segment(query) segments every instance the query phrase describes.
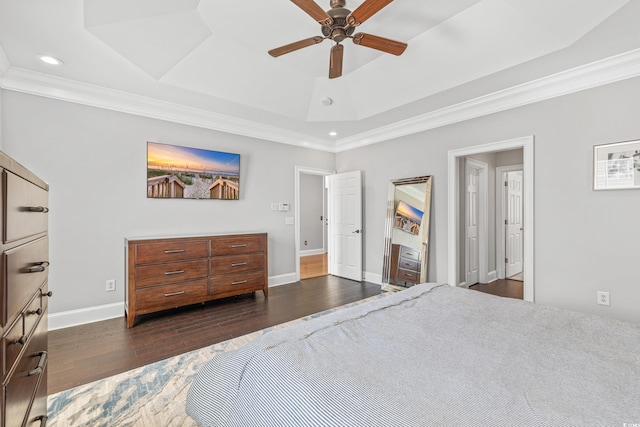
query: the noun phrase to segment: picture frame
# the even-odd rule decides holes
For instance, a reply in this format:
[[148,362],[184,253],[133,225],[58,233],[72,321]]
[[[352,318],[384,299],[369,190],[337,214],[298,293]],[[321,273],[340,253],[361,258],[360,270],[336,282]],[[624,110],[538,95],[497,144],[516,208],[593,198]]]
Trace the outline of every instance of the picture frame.
[[640,140],[632,140],[623,142],[595,145],[593,155],[593,172],[594,176],[593,185],[594,190],[640,189]]
[[240,154],[151,142],[147,142],[147,198],[168,199],[196,199],[239,200],[240,182]]

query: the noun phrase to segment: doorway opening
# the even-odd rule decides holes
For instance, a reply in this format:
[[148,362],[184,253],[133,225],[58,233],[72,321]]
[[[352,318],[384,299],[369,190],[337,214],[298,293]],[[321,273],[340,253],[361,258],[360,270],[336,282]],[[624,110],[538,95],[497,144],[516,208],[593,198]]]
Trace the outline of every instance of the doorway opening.
[[[533,136],[456,150],[449,151],[449,229],[448,284],[455,286],[471,286],[477,274],[479,284],[474,289],[496,292],[511,292],[513,287],[520,287],[523,299],[534,302],[533,227]],[[520,162],[502,168],[497,161],[487,170],[490,176],[495,174],[495,190],[482,191],[482,163],[467,162],[472,155],[475,161],[518,150],[521,157]],[[505,192],[502,178],[504,174],[516,181],[512,190]],[[509,210],[507,204],[520,199],[520,210]],[[478,263],[475,273],[468,265],[470,254]],[[525,281],[511,280],[504,275],[509,272]],[[509,216],[510,212],[514,220],[509,229]],[[520,175],[508,173],[520,169]],[[507,247],[508,235],[511,239],[511,246]],[[468,220],[472,213],[475,224]],[[474,245],[468,245],[469,239],[474,240]],[[492,289],[479,289],[487,285]],[[508,253],[513,255],[510,263],[509,258]],[[473,179],[469,185],[469,174]],[[472,165],[469,172],[468,163]]]
[[328,275],[327,215],[327,191],[325,183],[325,177],[335,174],[335,171],[300,167],[295,166],[295,225],[296,269],[296,281],[303,279]]

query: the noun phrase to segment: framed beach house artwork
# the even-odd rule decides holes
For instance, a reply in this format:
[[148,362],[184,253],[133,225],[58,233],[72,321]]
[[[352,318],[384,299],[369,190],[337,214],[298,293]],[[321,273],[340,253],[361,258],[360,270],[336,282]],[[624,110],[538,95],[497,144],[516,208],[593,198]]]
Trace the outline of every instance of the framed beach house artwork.
[[239,200],[240,182],[240,154],[229,153],[211,150],[148,142],[147,147],[147,198],[202,199]]

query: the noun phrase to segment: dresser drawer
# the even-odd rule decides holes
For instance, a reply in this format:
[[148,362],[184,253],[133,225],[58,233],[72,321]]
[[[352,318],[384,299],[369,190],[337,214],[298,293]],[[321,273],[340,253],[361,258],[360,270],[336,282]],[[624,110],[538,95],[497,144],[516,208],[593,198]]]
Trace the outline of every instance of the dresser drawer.
[[210,275],[217,275],[230,274],[248,271],[264,269],[264,253],[255,253],[253,254],[239,255],[219,257],[212,258],[210,261]]
[[252,292],[256,290],[262,290],[265,285],[264,271],[257,271],[255,272],[242,273],[222,276],[217,276],[210,278],[209,285],[209,296],[220,297],[235,295]]
[[251,235],[249,236],[241,236],[219,237],[211,239],[211,256],[240,254],[265,251],[266,243],[265,235]]
[[137,289],[148,287],[174,283],[203,278],[206,278],[208,274],[208,259],[201,260],[171,263],[138,267],[135,267],[135,280]]
[[136,301],[137,311],[141,313],[173,308],[205,301],[207,297],[207,279],[194,281],[142,289],[136,292]]
[[405,246],[400,246],[400,256],[405,258],[412,259],[418,261],[420,260],[421,252],[417,250],[415,250]]
[[414,283],[418,283],[419,279],[419,273],[415,271],[406,270],[402,269],[398,269],[398,280],[410,282]]
[[5,170],[3,176],[5,196],[5,200],[3,216],[4,220],[3,229],[3,242],[7,243],[46,232],[48,227],[48,192],[44,189],[12,173]]
[[399,265],[400,268],[408,270],[419,271],[419,261],[408,258],[400,258]]
[[5,389],[6,408],[5,417],[5,425],[10,426],[21,426],[27,416],[30,403],[32,398],[36,392],[36,388],[43,377],[46,376],[47,348],[47,330],[46,323],[39,325],[29,344],[23,356],[19,361],[16,369],[13,373]]
[[135,265],[146,264],[152,264],[206,258],[209,256],[209,240],[188,241],[177,240],[154,243],[143,243],[135,245]]
[[2,325],[12,320],[13,316],[20,312],[37,290],[47,278],[48,270],[48,238],[42,238],[8,251],[3,254],[5,267],[6,299],[3,305]]
[[2,372],[2,377],[4,378],[17,359],[26,342],[26,338],[24,327],[23,317],[21,315],[4,334],[2,340],[2,344],[5,355]]

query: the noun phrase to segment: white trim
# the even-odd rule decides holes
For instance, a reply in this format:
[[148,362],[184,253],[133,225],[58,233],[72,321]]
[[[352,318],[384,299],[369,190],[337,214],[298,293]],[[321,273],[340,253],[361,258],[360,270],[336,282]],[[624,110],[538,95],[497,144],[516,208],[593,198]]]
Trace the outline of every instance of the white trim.
[[0,87],[2,87],[2,83],[3,77],[7,71],[8,71],[11,66],[5,52],[1,46],[0,47]]
[[326,251],[324,248],[319,248],[321,249],[301,250],[300,252],[300,256],[302,257],[306,256],[321,255],[327,252]]
[[[97,86],[10,66],[9,62],[0,58],[0,88],[22,92],[117,111],[241,135],[298,146],[337,153],[420,132],[509,109],[640,76],[640,48],[554,74],[421,115],[334,141],[284,129],[187,106]],[[7,69],[2,77],[3,67]]]
[[282,128],[259,123],[201,109],[89,84],[19,68],[11,67],[3,79],[1,88],[116,111],[198,127],[282,143],[325,151],[333,152],[332,141],[314,137]]
[[505,232],[504,228],[505,214],[505,209],[504,204],[505,200],[504,183],[503,185],[504,173],[511,171],[519,171],[523,170],[523,164],[518,165],[502,166],[496,168],[496,223],[496,265],[497,279],[504,279],[506,276],[505,269],[505,265],[502,261],[505,257]]
[[574,68],[466,101],[418,116],[336,141],[336,152],[341,152],[440,127],[502,111],[565,95],[631,78],[640,76],[640,48]]
[[384,286],[383,282],[382,281],[382,274],[377,273],[373,273],[365,271],[364,274],[364,281],[382,286]]
[[494,270],[488,273],[488,278],[487,283],[490,283],[495,281],[498,279],[496,270]]
[[56,313],[49,314],[48,319],[49,330],[54,330],[91,323],[125,316],[124,315],[125,307],[123,302],[79,309]]
[[298,281],[296,278],[296,274],[294,273],[287,273],[289,274],[284,274],[276,276],[270,276],[268,280],[268,287],[274,287],[291,283]]
[[478,278],[480,283],[488,283],[488,254],[489,250],[488,227],[488,164],[484,162],[469,158],[466,158],[466,165],[478,170],[479,176],[479,199],[478,214],[479,264]]
[[300,179],[301,174],[305,174],[325,176],[336,174],[334,170],[328,170],[298,166],[294,166],[294,201],[295,223],[295,262],[296,268],[294,281],[300,281],[300,258],[301,254],[300,245]]
[[455,286],[458,282],[458,245],[460,207],[458,197],[459,191],[458,158],[477,154],[504,151],[523,147],[524,205],[524,213],[523,217],[524,233],[524,300],[533,302],[535,285],[534,278],[534,226],[535,222],[534,215],[534,136],[528,136],[510,140],[448,151],[448,266],[447,270],[448,276],[447,280],[449,285]]

